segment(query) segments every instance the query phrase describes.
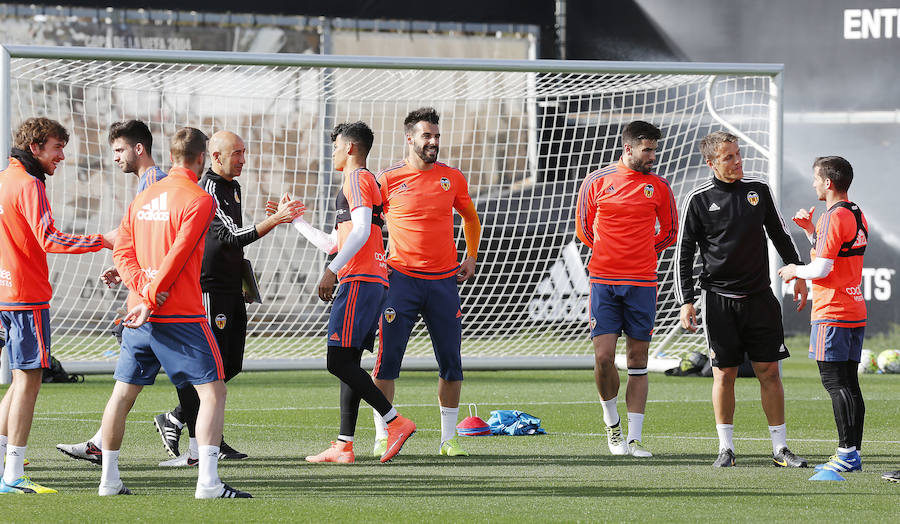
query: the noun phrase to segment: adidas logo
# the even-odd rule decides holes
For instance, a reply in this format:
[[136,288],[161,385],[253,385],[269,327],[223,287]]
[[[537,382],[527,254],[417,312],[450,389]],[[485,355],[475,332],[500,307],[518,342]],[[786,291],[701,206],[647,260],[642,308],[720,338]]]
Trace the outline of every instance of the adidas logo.
[[574,321],[587,321],[589,317],[589,304],[590,282],[585,269],[585,263],[581,256],[577,243],[573,241],[566,245],[562,250],[559,258],[549,269],[549,274],[542,279],[535,291],[535,297],[527,304],[530,320],[547,321],[569,320]]
[[334,341],[339,341],[341,340],[338,334],[337,333],[333,333],[329,338],[329,340]]
[[456,318],[461,318],[462,316],[461,310],[458,309],[458,310],[456,314]]
[[851,248],[856,248],[864,246],[867,246],[867,238],[861,229],[860,231],[859,229],[857,237]]
[[720,208],[715,202],[711,204],[708,210],[708,211],[712,212],[720,210]]
[[136,215],[136,220],[163,221],[169,221],[169,212],[167,208],[167,193],[162,193],[141,208]]

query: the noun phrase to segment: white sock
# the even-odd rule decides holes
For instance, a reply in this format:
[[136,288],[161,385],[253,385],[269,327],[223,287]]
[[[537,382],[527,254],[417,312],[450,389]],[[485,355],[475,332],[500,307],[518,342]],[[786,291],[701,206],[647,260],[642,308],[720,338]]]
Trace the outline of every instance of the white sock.
[[354,440],[354,436],[340,435],[338,435],[337,439],[344,442],[348,443],[352,443]]
[[719,450],[721,451],[727,449],[734,451],[733,436],[734,424],[716,424],[716,427],[719,439]]
[[838,447],[837,449],[838,453],[843,454],[848,454],[853,452],[857,450],[855,446],[852,446],[848,448],[844,448]]
[[[396,409],[392,407],[388,413],[381,417],[386,425],[387,422],[392,420],[399,415]],[[376,410],[375,414],[377,419],[380,415],[379,415]]]
[[619,423],[620,419],[617,410],[617,397],[613,397],[612,399],[606,400],[601,399],[601,403],[603,411],[603,416],[606,426],[612,427]]
[[120,474],[118,466],[118,462],[120,450],[110,450],[102,449],[102,463],[101,484],[116,485],[120,482]]
[[373,416],[375,427],[376,433],[375,440],[382,440],[388,438],[387,427],[385,420],[377,411],[378,410],[373,410]]
[[456,436],[456,427],[458,419],[459,407],[451,408],[440,406],[441,430],[441,442],[442,444],[448,440]]
[[198,473],[198,486],[207,487],[218,486],[221,482],[218,475],[217,470],[219,451],[219,446],[199,446],[198,450],[199,454]]
[[96,433],[89,441],[102,450],[102,431],[103,429],[101,425],[98,429]]
[[627,415],[628,425],[626,442],[630,443],[635,440],[640,441],[642,440],[642,430],[644,418],[644,413],[636,413],[628,412]]
[[199,458],[199,450],[197,440],[195,437],[189,437],[189,457],[197,459]]
[[5,457],[6,455],[6,450],[8,442],[8,436],[4,435],[0,435],[0,456]]
[[7,444],[5,469],[3,479],[9,485],[20,477],[24,476],[24,463],[27,446],[15,446]]
[[773,453],[776,454],[786,447],[787,449],[786,438],[786,424],[782,424],[777,426],[767,426],[771,437],[773,449]]

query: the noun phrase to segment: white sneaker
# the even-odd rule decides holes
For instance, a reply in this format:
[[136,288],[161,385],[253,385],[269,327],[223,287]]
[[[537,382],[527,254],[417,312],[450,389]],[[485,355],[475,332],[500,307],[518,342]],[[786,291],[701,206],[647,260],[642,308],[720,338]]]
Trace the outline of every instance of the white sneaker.
[[628,445],[629,451],[632,456],[644,458],[648,457],[652,457],[652,453],[647,449],[643,445],[640,440],[632,440]]
[[175,458],[158,463],[160,467],[178,467],[197,466],[199,462],[199,459],[191,456],[190,452],[187,452]]
[[606,426],[608,445],[609,450],[612,455],[629,455],[630,451],[628,446],[626,443],[622,434],[621,426],[618,424],[614,427]]
[[195,499],[201,499],[224,498],[254,498],[248,493],[235,489],[224,483],[221,483],[212,487],[204,487],[198,484],[195,491]]
[[132,494],[128,488],[124,486],[124,484],[121,480],[116,484],[105,484],[102,482],[100,483],[98,491],[99,496],[127,495],[131,495]]
[[57,444],[56,448],[61,452],[70,457],[87,461],[97,465],[102,465],[102,452],[95,444],[90,441],[70,445],[66,444]]

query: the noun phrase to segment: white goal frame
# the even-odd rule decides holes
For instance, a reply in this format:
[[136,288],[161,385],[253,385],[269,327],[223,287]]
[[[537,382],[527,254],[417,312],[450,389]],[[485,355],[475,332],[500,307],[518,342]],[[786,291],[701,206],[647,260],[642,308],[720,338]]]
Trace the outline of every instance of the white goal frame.
[[[604,61],[455,59],[246,53],[198,51],[174,51],[9,45],[0,47],[0,149],[4,155],[10,150],[12,125],[11,78],[11,59],[23,58],[30,59],[91,60],[115,62],[287,67],[438,71],[493,72],[531,73],[530,78],[542,73],[569,74],[622,74],[631,75],[652,74],[709,77],[708,90],[712,89],[717,76],[752,75],[768,78],[769,111],[767,141],[759,144],[739,128],[718,114],[710,101],[708,115],[720,125],[741,138],[743,147],[758,150],[768,161],[767,177],[776,201],[780,202],[782,162],[783,64],[696,63],[676,62],[622,62]],[[584,337],[569,342],[582,346],[584,351],[576,355],[548,355],[521,357],[466,357],[466,339],[463,343],[464,366],[468,369],[527,368],[580,368],[593,366],[593,357],[586,331],[586,318]],[[245,369],[290,369],[325,368],[324,357],[245,359]],[[533,172],[537,165],[537,129],[536,114],[537,100],[529,97],[527,166]],[[115,359],[92,361],[62,361],[70,371],[107,372],[114,368]],[[682,334],[678,328],[659,329],[652,353],[663,357],[667,344]],[[404,369],[432,369],[437,366],[432,356],[407,357]],[[776,295],[780,296],[773,248],[769,245],[770,275]],[[320,203],[330,202],[331,195],[324,196]],[[324,339],[318,343],[324,351]],[[58,224],[64,231],[66,224]]]

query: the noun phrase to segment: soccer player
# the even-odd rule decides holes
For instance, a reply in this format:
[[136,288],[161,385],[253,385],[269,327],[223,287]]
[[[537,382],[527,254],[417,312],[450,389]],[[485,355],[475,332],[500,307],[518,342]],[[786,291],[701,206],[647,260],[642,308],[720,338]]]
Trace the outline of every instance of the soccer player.
[[[166,173],[156,165],[152,157],[152,133],[144,122],[137,120],[129,120],[122,122],[115,122],[109,127],[108,141],[113,151],[115,162],[124,173],[133,174],[138,177],[138,193],[165,177]],[[89,441],[76,444],[57,444],[57,450],[73,458],[84,460],[101,465],[101,450],[102,426]],[[122,281],[114,265],[102,273],[100,278],[109,287],[115,287]]]
[[6,344],[13,380],[0,407],[0,451],[5,458],[5,465],[0,483],[0,493],[56,493],[55,490],[37,484],[24,475],[24,461],[35,405],[42,381],[43,369],[50,367],[50,336],[49,303],[52,291],[48,276],[47,253],[86,253],[112,247],[111,234],[75,235],[60,232],[55,227],[45,189],[46,177],[54,174],[58,164],[66,158],[63,151],[69,139],[68,131],[58,122],[47,118],[28,118],[16,129],[8,167],[0,173],[0,295],[0,321],[7,334]]
[[[407,148],[406,159],[380,172],[377,178],[382,195],[389,236],[390,287],[380,323],[379,349],[373,373],[376,384],[392,403],[401,364],[413,326],[421,313],[428,329],[439,368],[438,392],[441,426],[439,454],[449,456],[467,456],[455,436],[462,380],[461,346],[462,316],[457,285],[474,276],[481,231],[481,225],[464,176],[460,171],[437,161],[440,145],[439,115],[434,108],[427,107],[411,111],[404,120]],[[453,228],[453,208],[462,216],[467,255],[459,264]],[[382,456],[387,448],[388,431],[382,417],[374,412],[376,431],[375,456]]]
[[[121,480],[118,466],[119,452],[125,429],[125,420],[143,386],[152,384],[161,365],[177,388],[193,383],[201,399],[197,425],[197,438],[199,446],[199,467],[195,498],[250,498],[249,494],[232,488],[220,480],[217,470],[226,396],[222,359],[208,323],[201,296],[200,271],[204,248],[202,242],[216,209],[215,199],[197,185],[197,173],[202,171],[205,161],[207,136],[194,128],[182,128],[172,137],[170,149],[173,165],[167,177],[136,196],[121,223],[114,253],[114,261],[123,281],[133,293],[130,297],[130,309],[124,318],[126,329],[121,352],[114,375],[116,382],[103,416],[102,476],[98,491],[101,496],[131,494]],[[159,295],[162,291],[170,293],[170,299],[160,306]],[[150,327],[145,331],[135,330],[148,322]]]
[[[740,366],[748,354],[760,386],[761,400],[772,442],[774,465],[782,467],[806,467],[808,462],[788,450],[786,439],[783,386],[780,378],[779,361],[790,356],[785,346],[780,303],[771,290],[768,273],[767,234],[786,263],[796,263],[800,260],[798,251],[786,228],[767,184],[760,179],[744,177],[741,155],[737,136],[718,130],[703,138],[699,145],[701,154],[713,173],[712,179],[696,188],[685,198],[677,247],[676,296],[681,304],[680,317],[682,327],[692,332],[697,330],[693,268],[695,253],[699,245],[702,267],[699,279],[706,338],[709,347],[714,380],[712,400],[719,441],[719,453],[713,467],[734,467],[733,423],[735,404],[734,384]],[[800,302],[798,311],[805,306],[807,289],[804,280],[796,280],[793,297]]]
[[[602,406],[609,450],[614,455],[653,456],[642,443],[644,414],[648,391],[647,367],[649,346],[655,319],[657,284],[657,255],[676,241],[677,217],[672,192],[666,180],[651,172],[662,132],[652,124],[635,120],[624,127],[623,134],[623,154],[618,162],[588,174],[580,188],[576,209],[576,231],[578,238],[593,250],[588,266],[591,282],[590,330],[595,356],[594,376]],[[615,363],[616,341],[624,330],[626,338],[628,439],[623,439],[616,399],[621,381]],[[654,230],[658,221],[659,231]]]
[[[327,365],[329,372],[341,381],[340,400],[340,431],[336,442],[319,454],[305,457],[307,462],[318,462],[354,463],[353,443],[361,397],[366,400],[387,425],[389,435],[386,449],[379,459],[385,463],[398,453],[406,440],[415,432],[417,426],[412,421],[400,415],[360,365],[363,349],[373,351],[375,334],[389,284],[382,237],[382,196],[374,175],[364,166],[375,135],[364,122],[337,124],[331,135],[333,146],[333,168],[344,173],[342,188],[336,199],[336,227],[330,234],[315,229],[300,216],[294,220],[295,227],[312,243],[327,253],[336,255],[325,269],[318,285],[318,295],[324,301],[334,301],[329,318],[328,331]],[[338,280],[340,284],[336,296],[332,293]]]
[[[210,168],[199,181],[201,187],[214,198],[216,205],[215,215],[206,235],[200,277],[203,299],[214,336],[220,351],[225,372],[224,381],[228,382],[240,373],[242,367],[247,329],[246,298],[242,288],[242,268],[245,246],[263,237],[279,224],[289,223],[303,212],[302,202],[294,201],[286,202],[276,213],[255,225],[244,226],[241,205],[241,187],[237,179],[241,175],[246,159],[246,147],[239,135],[226,131],[218,131],[209,140]],[[174,459],[160,463],[161,466],[188,466],[197,464],[198,452],[195,425],[200,403],[197,391],[187,382],[178,388],[179,405],[170,412],[157,415],[153,420],[167,451]],[[247,458],[247,454],[237,451],[223,440],[219,444],[219,458],[234,460]],[[187,452],[179,455],[179,440],[182,429],[186,424],[189,435],[189,447]]]
[[861,471],[860,453],[865,412],[865,406],[859,384],[857,371],[861,356],[867,313],[865,301],[860,291],[864,253],[867,245],[868,225],[860,207],[848,199],[848,191],[853,179],[853,169],[848,161],[838,156],[818,157],[814,162],[813,186],[818,200],[825,201],[826,209],[813,228],[812,219],[814,208],[799,210],[792,219],[816,243],[811,263],[807,265],[789,264],[779,270],[779,274],[786,283],[795,278],[812,280],[813,303],[809,357],[816,360],[823,385],[831,397],[839,439],[838,451],[828,462],[815,467],[840,472]]

